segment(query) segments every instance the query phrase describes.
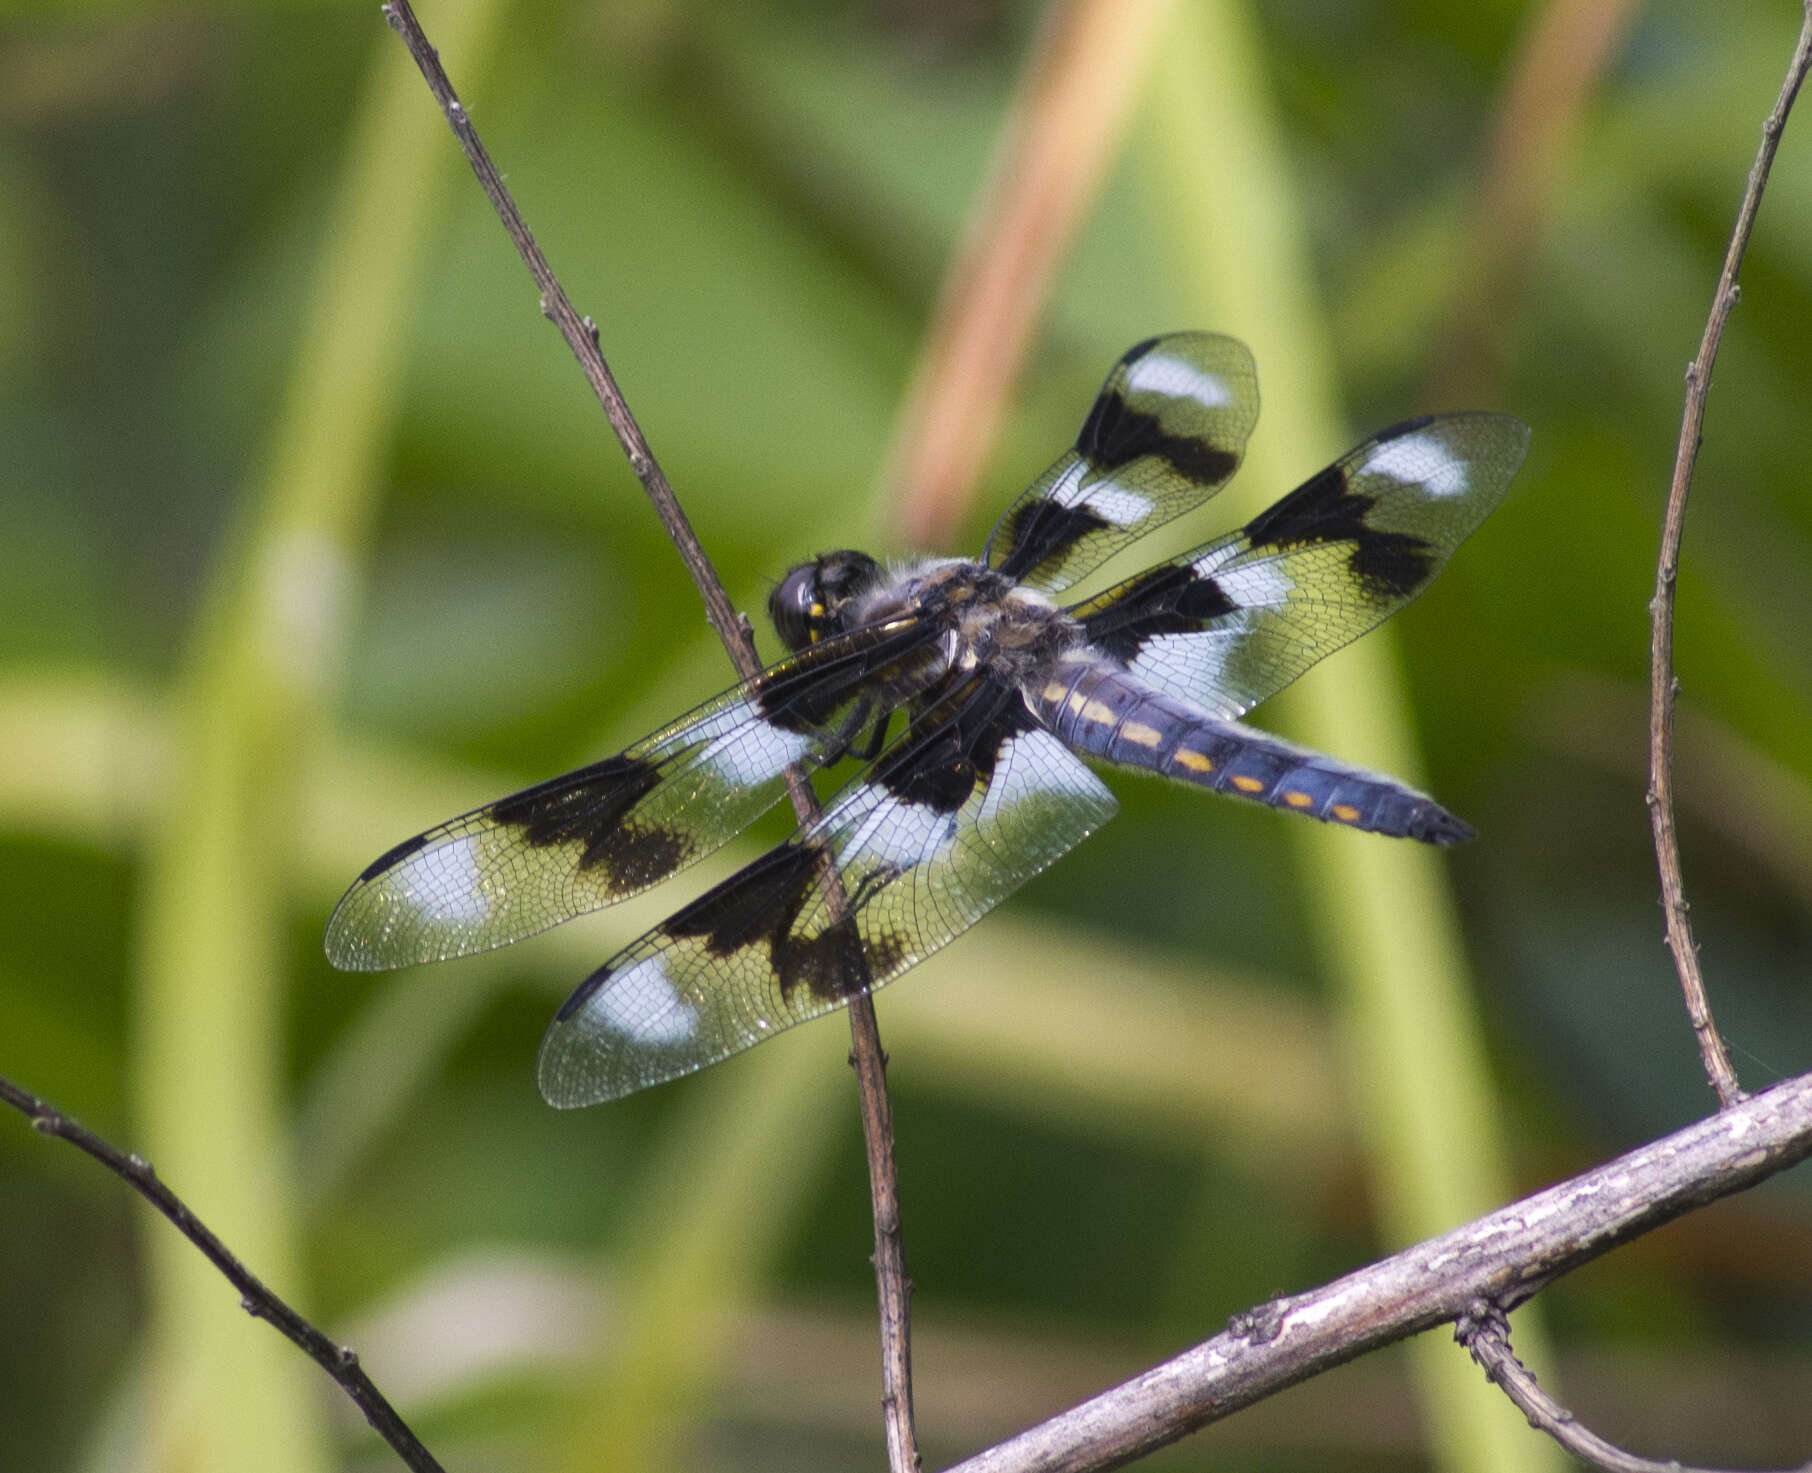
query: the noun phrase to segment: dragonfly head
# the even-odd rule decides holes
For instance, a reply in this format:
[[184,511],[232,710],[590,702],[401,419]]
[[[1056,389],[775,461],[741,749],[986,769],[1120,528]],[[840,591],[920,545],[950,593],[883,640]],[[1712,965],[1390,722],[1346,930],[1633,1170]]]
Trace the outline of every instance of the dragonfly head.
[[820,555],[813,562],[793,567],[772,591],[769,603],[770,617],[780,637],[792,651],[800,651],[833,633],[842,632],[849,603],[873,586],[881,571],[875,560],[862,552],[844,550]]

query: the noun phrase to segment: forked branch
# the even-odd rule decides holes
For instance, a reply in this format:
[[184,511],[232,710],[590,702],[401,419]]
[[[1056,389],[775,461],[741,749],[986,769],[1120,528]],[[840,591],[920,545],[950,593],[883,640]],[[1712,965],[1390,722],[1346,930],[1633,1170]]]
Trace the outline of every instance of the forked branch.
[[1709,1201],[1739,1191],[1812,1155],[1812,1074],[1794,1078],[1623,1157],[1311,1291],[1282,1298],[1237,1317],[1223,1333],[1107,1392],[958,1465],[950,1473],[1086,1473],[1123,1465],[1286,1387],[1382,1346],[1468,1314],[1482,1301],[1513,1308],[1562,1274]]

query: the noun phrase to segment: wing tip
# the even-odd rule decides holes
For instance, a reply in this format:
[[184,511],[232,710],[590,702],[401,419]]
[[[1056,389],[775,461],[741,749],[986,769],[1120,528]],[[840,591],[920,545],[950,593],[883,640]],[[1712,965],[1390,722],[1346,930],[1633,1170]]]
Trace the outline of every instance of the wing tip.
[[362,937],[351,913],[352,906],[364,883],[364,877],[346,892],[336,905],[325,926],[323,936],[323,951],[330,964],[337,970],[349,972],[371,972],[384,969]]
[[432,835],[430,831],[416,835],[394,846],[376,858],[361,871],[353,888],[367,884],[405,859],[427,847]]

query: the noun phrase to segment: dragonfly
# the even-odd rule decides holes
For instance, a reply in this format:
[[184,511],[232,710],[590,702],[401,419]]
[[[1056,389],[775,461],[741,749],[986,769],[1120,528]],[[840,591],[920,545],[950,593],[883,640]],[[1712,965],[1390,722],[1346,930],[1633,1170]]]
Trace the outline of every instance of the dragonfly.
[[768,612],[790,655],[617,754],[482,806],[402,842],[364,869],[330,916],[324,946],[336,967],[364,972],[460,957],[513,943],[662,883],[735,837],[782,797],[790,773],[862,763],[812,820],[597,967],[558,1009],[540,1049],[536,1074],[543,1097],[558,1108],[596,1104],[699,1070],[886,984],[944,946],[1111,818],[1117,801],[1089,763],[1131,768],[1339,826],[1446,847],[1473,835],[1466,824],[1415,788],[1243,725],[1244,713],[1415,598],[1502,498],[1526,455],[1528,427],[1505,414],[1457,413],[1413,417],[1374,434],[1238,529],[1075,602],[1061,596],[1134,541],[1207,502],[1237,471],[1259,411],[1256,368],[1246,346],[1224,334],[1176,333],[1139,342],[1115,363],[1071,447],[1006,509],[976,558],[930,558],[890,565],[856,550],[831,551],[793,568],[772,588]]

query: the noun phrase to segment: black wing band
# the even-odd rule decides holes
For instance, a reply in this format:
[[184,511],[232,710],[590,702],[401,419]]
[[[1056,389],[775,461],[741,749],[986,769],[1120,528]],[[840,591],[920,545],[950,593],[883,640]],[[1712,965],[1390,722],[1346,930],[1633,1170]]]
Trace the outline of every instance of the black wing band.
[[561,1009],[543,1044],[538,1075],[544,1097],[562,1108],[595,1103],[696,1070],[892,980],[967,928],[1019,885],[1078,843],[1116,810],[1112,794],[1058,739],[1031,718],[1018,692],[984,677],[965,680],[935,708],[922,712],[869,771],[846,787],[818,821],[692,903],[599,969]]
[[1459,414],[1409,420],[1370,439],[1306,482],[1237,532],[1148,571],[1072,608],[1090,642],[1149,684],[1223,719],[1238,716],[1306,671],[1312,664],[1371,629],[1423,591],[1456,548],[1500,501],[1526,453],[1528,427],[1502,414]]
[[1116,551],[1210,498],[1237,470],[1258,411],[1256,371],[1247,348],[1234,338],[1187,332],[1151,339],[1127,351],[1109,374],[1070,453],[1061,458],[1008,509],[991,533],[981,559],[1005,576],[1045,592],[1055,592],[1079,580]]
[[339,903],[327,927],[326,950],[333,964],[350,970],[374,970],[480,952],[512,942],[637,893],[715,851],[779,800],[789,765],[817,766],[840,756],[851,735],[850,722],[874,718],[875,672],[929,651],[937,633],[914,619],[899,619],[826,641],[770,668],[619,754],[484,806],[398,845],[368,867]]

